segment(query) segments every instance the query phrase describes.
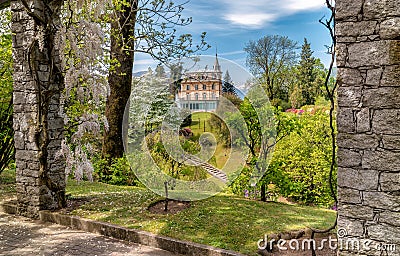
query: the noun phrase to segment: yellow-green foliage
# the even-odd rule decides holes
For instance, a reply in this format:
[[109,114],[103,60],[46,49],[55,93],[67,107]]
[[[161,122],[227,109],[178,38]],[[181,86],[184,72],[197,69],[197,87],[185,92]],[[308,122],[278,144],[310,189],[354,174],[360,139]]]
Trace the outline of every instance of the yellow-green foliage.
[[[329,176],[332,152],[329,122],[329,111],[323,108],[317,109],[315,107],[306,109],[304,113],[299,118],[299,128],[281,141],[276,145],[272,161],[270,165],[271,176],[274,183],[278,185],[282,194],[296,200],[307,204],[330,205],[333,203],[329,185]],[[333,178],[333,187],[336,187],[336,169]]]

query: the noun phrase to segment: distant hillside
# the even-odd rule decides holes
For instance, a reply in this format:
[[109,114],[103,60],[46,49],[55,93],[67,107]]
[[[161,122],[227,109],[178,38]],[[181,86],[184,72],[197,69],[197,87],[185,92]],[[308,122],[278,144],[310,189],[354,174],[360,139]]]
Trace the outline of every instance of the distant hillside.
[[135,72],[133,73],[133,77],[140,77],[148,72],[149,71],[138,71],[140,72]]

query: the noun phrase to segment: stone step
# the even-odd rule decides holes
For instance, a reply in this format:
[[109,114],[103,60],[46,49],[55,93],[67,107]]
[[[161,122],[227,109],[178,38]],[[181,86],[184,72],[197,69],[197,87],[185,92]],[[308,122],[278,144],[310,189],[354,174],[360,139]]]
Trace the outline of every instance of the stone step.
[[227,183],[228,179],[227,174],[222,171],[218,169],[210,164],[196,157],[192,156],[187,156],[187,159],[193,164],[197,166],[200,166],[209,173],[209,174],[225,183]]

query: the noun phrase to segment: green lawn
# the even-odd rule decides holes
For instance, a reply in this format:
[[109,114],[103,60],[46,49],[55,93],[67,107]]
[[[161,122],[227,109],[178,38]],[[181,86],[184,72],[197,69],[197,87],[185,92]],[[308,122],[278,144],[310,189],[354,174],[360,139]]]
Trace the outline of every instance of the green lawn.
[[[164,215],[150,213],[146,208],[152,203],[162,198],[143,188],[107,185],[102,183],[97,183],[69,181],[67,189],[67,193],[72,201],[85,199],[89,201],[69,213],[83,217],[147,231],[179,239],[186,240],[241,252],[248,255],[256,255],[257,247],[256,242],[266,234],[276,233],[285,231],[302,229],[306,227],[327,228],[334,222],[336,212],[320,208],[291,205],[282,203],[254,201],[227,194],[221,194],[208,199],[191,203],[191,207],[175,215]],[[0,175],[0,201],[11,198],[15,198],[15,171],[6,171]]]
[[215,162],[209,162],[212,164],[216,167],[222,169],[227,161],[230,155],[231,155],[230,151],[231,152],[230,148],[228,148],[224,147],[220,140],[219,142],[219,135],[213,130],[212,130],[210,125],[208,121],[211,117],[212,113],[208,112],[196,112],[192,114],[192,125],[186,128],[191,128],[192,131],[194,135],[200,135],[204,133],[204,132],[208,132],[213,134],[217,141],[217,145],[216,150],[214,155],[215,157]]
[[5,169],[0,175],[0,201],[14,199],[16,198],[15,189],[15,169]]
[[212,113],[208,112],[196,112],[192,114],[192,124],[187,128],[191,128],[194,134],[197,135],[201,134],[205,131],[208,132],[212,132],[211,127],[208,122],[208,121],[211,117]]
[[132,187],[120,187],[97,183],[91,183],[83,182],[79,184],[75,182],[70,182],[67,191],[75,198],[88,198],[92,200],[71,213],[83,217],[112,223],[132,228],[144,230],[171,237],[238,251],[248,255],[256,255],[257,247],[256,242],[266,234],[276,233],[285,231],[302,229],[308,227],[327,228],[334,222],[335,212],[319,208],[284,204],[273,202],[263,203],[225,194],[221,194],[202,201],[192,202],[191,207],[175,215],[164,215],[151,213],[146,209],[151,203],[161,198],[145,189]]

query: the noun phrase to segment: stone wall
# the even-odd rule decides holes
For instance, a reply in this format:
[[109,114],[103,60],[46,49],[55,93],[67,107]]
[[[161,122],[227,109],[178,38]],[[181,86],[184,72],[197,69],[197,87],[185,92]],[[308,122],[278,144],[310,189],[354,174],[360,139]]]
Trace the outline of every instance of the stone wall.
[[[60,61],[56,46],[50,44],[54,36],[49,33],[55,33],[54,28],[57,28],[57,21],[47,17],[53,10],[56,18],[61,1],[52,1],[53,6],[45,6],[42,1],[36,0],[27,1],[30,15],[20,1],[11,1],[13,42],[14,74],[14,119],[17,183],[18,213],[25,216],[37,218],[39,210],[58,208],[62,203],[65,192],[65,164],[62,159],[55,157],[60,148],[63,131],[63,118],[59,115],[60,109],[60,93],[63,88],[63,77],[59,71]],[[46,30],[43,22],[53,23]]]
[[344,245],[340,255],[355,255],[358,250],[361,255],[381,255],[378,247],[380,243],[397,245],[396,252],[390,252],[393,248],[389,248],[388,253],[383,255],[400,255],[400,0],[336,0],[336,27],[338,80],[339,84],[338,93],[338,103],[339,107],[337,120],[338,126],[338,178],[339,212],[338,228],[346,241],[354,238],[363,241],[371,242],[370,250],[361,244],[359,249]]

